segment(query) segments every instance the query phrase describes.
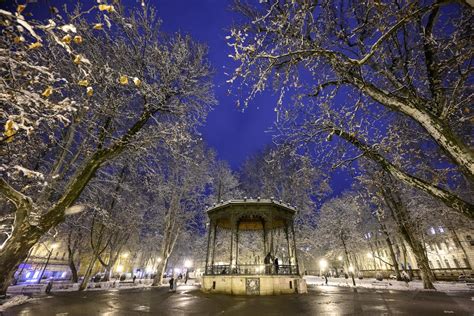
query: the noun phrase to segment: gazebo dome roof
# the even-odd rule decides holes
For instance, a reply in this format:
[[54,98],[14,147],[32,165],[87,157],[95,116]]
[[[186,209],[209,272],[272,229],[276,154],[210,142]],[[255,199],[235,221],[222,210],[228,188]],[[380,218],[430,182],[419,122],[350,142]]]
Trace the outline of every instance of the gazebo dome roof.
[[290,205],[274,199],[243,199],[234,199],[219,203],[208,209],[207,213],[210,219],[215,221],[220,228],[231,229],[233,222],[238,222],[240,230],[262,230],[264,221],[268,228],[273,228],[284,227],[287,220],[292,220],[297,211]]

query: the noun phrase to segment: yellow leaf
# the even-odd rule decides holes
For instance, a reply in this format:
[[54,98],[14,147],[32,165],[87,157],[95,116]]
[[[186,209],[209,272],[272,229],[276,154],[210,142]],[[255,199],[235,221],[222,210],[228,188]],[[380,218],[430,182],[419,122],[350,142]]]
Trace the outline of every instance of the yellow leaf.
[[8,143],[13,141],[13,135],[15,135],[17,130],[18,130],[18,126],[15,122],[11,120],[7,120],[7,121],[5,124],[5,131],[3,134],[7,137],[6,142],[8,142]]
[[70,43],[72,39],[70,35],[68,34],[66,35],[62,38],[62,42],[67,43],[65,44],[70,44]]
[[136,77],[135,78],[134,76],[133,81],[136,87],[137,85],[137,87],[141,86],[141,80]]
[[81,86],[87,86],[89,85],[89,81],[86,79],[82,79],[84,80],[81,80],[77,83]]
[[36,42],[31,44],[27,47],[30,49],[35,49],[43,46],[42,45],[40,42]]
[[94,92],[92,87],[87,87],[86,92],[87,92],[87,96],[91,97],[93,95],[93,91]]
[[93,29],[98,30],[102,30],[103,28],[103,24],[101,23],[96,23],[93,27]]
[[120,84],[125,85],[129,84],[128,83],[128,77],[125,75],[121,75],[119,80]]
[[42,96],[47,97],[49,97],[53,92],[53,88],[50,86],[48,87],[43,91]]
[[83,41],[82,37],[78,35],[73,38],[75,39],[73,39],[76,44],[81,44]]
[[25,40],[23,36],[18,36],[14,38],[14,42],[18,44],[19,43],[24,42]]
[[78,63],[79,65],[82,59],[82,56],[80,55],[76,55],[73,61],[77,66]]
[[26,5],[18,5],[17,8],[17,12],[20,13],[26,8]]
[[109,13],[114,11],[114,9],[113,5],[100,4],[99,6],[99,10],[101,11],[105,11],[109,12]]

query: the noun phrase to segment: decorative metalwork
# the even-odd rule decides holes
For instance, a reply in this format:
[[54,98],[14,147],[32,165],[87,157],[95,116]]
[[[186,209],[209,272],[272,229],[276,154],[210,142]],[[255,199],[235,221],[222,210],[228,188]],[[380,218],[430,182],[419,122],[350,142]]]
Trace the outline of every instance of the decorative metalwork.
[[259,295],[260,293],[260,279],[258,278],[246,278],[246,294],[249,295]]

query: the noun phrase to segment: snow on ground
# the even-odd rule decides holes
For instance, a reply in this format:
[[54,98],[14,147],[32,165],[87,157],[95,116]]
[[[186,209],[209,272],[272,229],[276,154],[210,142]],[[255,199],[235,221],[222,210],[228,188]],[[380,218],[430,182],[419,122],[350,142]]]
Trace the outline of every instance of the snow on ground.
[[30,300],[32,299],[24,295],[15,295],[5,300],[0,302],[0,312],[2,312],[6,310],[8,308],[26,303],[29,299]]
[[[403,281],[389,280],[378,281],[374,279],[362,279],[362,280],[355,278],[356,287],[364,288],[383,289],[413,291],[424,290],[422,281],[418,280],[414,280],[408,283]],[[473,291],[468,285],[469,284],[462,282],[449,282],[439,281],[434,283],[435,288],[439,291],[444,292]],[[328,278],[328,286],[335,286],[352,287],[352,279],[338,278]],[[325,281],[323,277],[315,276],[303,276],[309,286],[318,286],[325,285]],[[424,291],[430,291],[429,289]]]

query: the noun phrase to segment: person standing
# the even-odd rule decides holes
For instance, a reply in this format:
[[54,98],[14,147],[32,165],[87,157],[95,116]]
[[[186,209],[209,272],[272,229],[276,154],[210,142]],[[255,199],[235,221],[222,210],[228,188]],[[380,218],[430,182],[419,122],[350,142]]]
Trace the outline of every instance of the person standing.
[[278,274],[279,272],[279,261],[277,257],[276,257],[274,261],[275,273]]
[[265,269],[266,274],[271,274],[271,265],[272,257],[270,252],[268,252],[268,253],[264,259]]

